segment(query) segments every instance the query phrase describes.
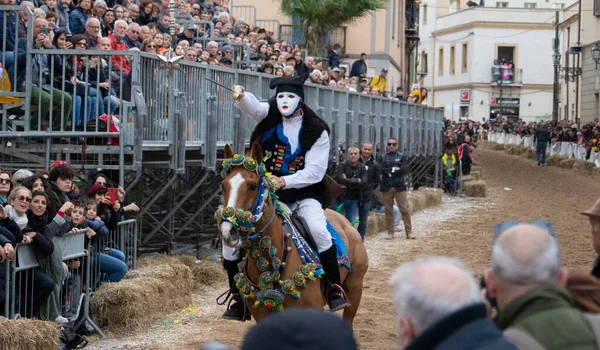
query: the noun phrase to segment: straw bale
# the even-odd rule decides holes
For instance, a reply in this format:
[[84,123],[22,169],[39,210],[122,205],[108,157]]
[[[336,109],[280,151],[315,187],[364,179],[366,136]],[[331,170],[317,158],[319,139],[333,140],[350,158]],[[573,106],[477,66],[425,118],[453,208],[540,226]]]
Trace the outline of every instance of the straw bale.
[[216,262],[208,261],[201,261],[192,268],[192,272],[196,286],[196,288],[207,286],[214,286],[214,285],[227,280],[227,276],[224,269],[222,265]]
[[503,144],[494,144],[492,150],[500,151],[504,151],[505,149],[505,145]]
[[473,172],[479,172],[480,176],[481,177],[485,176],[484,175],[483,167],[481,166],[472,166],[471,169],[471,174],[473,174]]
[[385,214],[381,213],[372,213],[374,212],[370,213],[368,217],[366,236],[376,235],[378,233],[386,230],[385,218]]
[[128,334],[148,327],[167,312],[187,306],[191,303],[191,294],[194,282],[191,269],[186,265],[179,263],[173,263],[168,265],[164,264],[154,266],[150,265],[129,272],[122,281],[115,283],[104,283],[93,295],[91,301],[92,312],[96,315],[97,321],[109,331],[118,334]]
[[466,196],[473,197],[486,197],[486,185],[484,181],[470,181],[463,184],[464,192]]
[[519,146],[506,146],[504,150],[505,153],[509,155],[519,155],[517,147]]
[[584,160],[576,159],[573,165],[573,170],[581,174],[588,175],[592,175],[593,169],[596,167],[594,163],[588,162]]
[[561,161],[564,160],[568,159],[568,157],[564,155],[552,155],[549,157],[547,157],[546,162],[547,165],[552,166],[559,166]]
[[520,144],[516,146],[515,147],[516,155],[520,155],[527,151],[527,147],[524,146]]
[[37,350],[58,349],[60,342],[60,333],[59,328],[56,323],[32,319],[21,318],[14,320],[9,320],[4,318],[0,318],[0,349],[21,350]]
[[413,191],[409,196],[410,213],[412,214],[425,208],[427,200],[426,195],[417,191]]
[[568,169],[572,169],[575,162],[575,159],[565,159],[560,161],[559,166],[562,168]]
[[461,179],[462,179],[463,183],[471,181],[474,181],[475,180],[473,176],[471,175],[463,175]]
[[477,148],[481,149],[485,149],[487,147],[488,143],[488,141],[484,140],[480,140],[475,144],[477,144]]
[[481,173],[480,171],[472,171],[471,170],[470,175],[474,180],[480,180],[482,178]]
[[150,266],[154,266],[164,264],[168,265],[177,264],[182,264],[187,266],[192,269],[196,264],[196,260],[193,256],[185,255],[172,255],[160,254],[158,255],[152,255],[140,257],[137,262],[137,267],[140,268]]
[[534,160],[536,159],[536,152],[534,149],[530,148],[526,148],[525,151],[519,156],[522,158]]
[[442,193],[443,191],[433,188],[427,188],[423,187],[416,191],[416,192],[424,194],[426,199],[425,208],[428,208],[440,205],[442,202]]

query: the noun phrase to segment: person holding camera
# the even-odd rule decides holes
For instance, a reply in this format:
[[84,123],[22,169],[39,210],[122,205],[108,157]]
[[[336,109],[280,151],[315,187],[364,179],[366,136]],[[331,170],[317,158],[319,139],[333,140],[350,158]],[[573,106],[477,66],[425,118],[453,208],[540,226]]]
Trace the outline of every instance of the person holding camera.
[[[72,105],[72,97],[67,93],[52,86],[54,75],[61,75],[63,70],[62,60],[60,56],[56,55],[52,60],[48,54],[34,54],[32,58],[31,84],[31,104],[33,108],[39,108],[38,114],[41,118],[42,125],[38,125],[38,117],[32,115],[31,122],[31,129],[36,131],[39,127],[46,126],[52,130],[57,131],[61,129],[61,119],[64,126],[69,119]],[[28,49],[53,49],[52,41],[49,35],[48,22],[44,19],[38,18],[34,20],[33,39],[33,43],[28,43],[26,37],[20,38],[17,48],[15,64],[16,64],[18,73],[16,83],[16,89],[22,92],[26,89],[25,82],[27,55]],[[50,118],[50,112],[52,112],[52,125],[48,125]],[[51,65],[55,71],[51,71]]]
[[387,142],[387,151],[378,161],[381,167],[381,182],[380,189],[382,193],[385,212],[385,219],[388,232],[388,239],[394,239],[394,216],[393,212],[394,200],[397,204],[405,227],[405,234],[407,239],[415,239],[412,235],[412,228],[405,177],[408,172],[408,163],[405,155],[397,151],[398,147],[398,141],[394,138],[389,138]]

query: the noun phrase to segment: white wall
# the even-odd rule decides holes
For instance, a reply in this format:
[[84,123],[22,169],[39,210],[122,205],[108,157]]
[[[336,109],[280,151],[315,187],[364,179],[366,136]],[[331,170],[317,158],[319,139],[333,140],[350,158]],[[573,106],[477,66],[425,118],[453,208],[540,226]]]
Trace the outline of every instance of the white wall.
[[[483,118],[488,119],[490,112],[490,102],[492,97],[499,97],[498,92],[492,93],[492,89],[476,89],[471,91],[471,102],[468,104],[460,104],[460,89],[441,91],[436,92],[435,101],[435,107],[440,107],[445,109],[445,118],[452,118],[452,105],[455,106],[454,118],[458,120],[458,114],[459,106],[469,106],[469,119],[479,121]],[[520,99],[519,113],[521,118],[526,121],[532,121],[541,116],[547,115],[551,115],[552,109],[552,90],[543,91],[527,89],[523,89],[520,95],[513,94],[513,96],[503,94],[503,97],[512,97]]]

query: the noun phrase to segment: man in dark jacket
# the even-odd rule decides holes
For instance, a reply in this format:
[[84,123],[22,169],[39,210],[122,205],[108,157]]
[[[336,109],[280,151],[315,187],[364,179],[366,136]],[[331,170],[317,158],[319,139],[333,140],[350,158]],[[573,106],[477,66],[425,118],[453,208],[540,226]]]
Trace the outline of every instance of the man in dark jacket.
[[[2,11],[0,14],[0,63],[9,73],[13,71],[15,44],[18,38],[18,16],[17,11]],[[10,1],[4,0],[0,0],[0,5],[10,5]],[[9,74],[10,79],[13,79],[13,74]],[[6,32],[4,29],[6,25]]]
[[551,138],[550,132],[548,130],[546,122],[541,125],[535,132],[534,137],[534,142],[536,145],[536,158],[538,162],[538,166],[545,166],[546,156],[546,149]]
[[362,186],[368,181],[366,168],[359,160],[359,150],[355,147],[349,147],[347,153],[347,161],[341,162],[336,171],[336,181],[347,188],[343,196],[343,212],[346,218],[352,223],[358,215],[360,197]]
[[[523,336],[532,338],[547,350],[572,349],[597,349],[597,341],[592,327],[588,319],[576,306],[571,295],[565,288],[568,276],[566,268],[562,267],[556,237],[548,228],[530,224],[518,224],[499,231],[492,248],[490,267],[484,273],[487,296],[497,299],[498,311],[494,320],[510,341],[518,345]],[[514,337],[515,332],[521,333],[520,337]]]
[[364,78],[366,77],[367,69],[366,59],[367,57],[366,53],[361,53],[360,58],[360,59],[355,61],[352,65],[350,73],[350,77],[355,77]]
[[331,50],[327,53],[328,63],[329,68],[331,69],[335,67],[339,67],[340,63],[340,59],[339,55],[341,47],[339,44],[335,44],[332,50]]
[[395,200],[401,213],[405,228],[406,239],[415,239],[412,235],[412,227],[407,192],[407,188],[405,182],[405,177],[408,172],[408,164],[406,156],[397,151],[398,147],[398,141],[394,138],[389,138],[387,142],[387,151],[378,161],[381,167],[381,189],[385,210],[385,219],[388,232],[388,239],[394,239],[393,212],[393,207]]
[[472,272],[458,260],[444,257],[426,257],[401,265],[392,277],[391,282],[395,289],[394,299],[396,312],[399,318],[400,344],[405,350],[417,350],[428,349],[442,350],[459,349],[514,350],[518,348],[507,341],[489,317],[477,283]]
[[374,191],[379,185],[381,181],[380,176],[380,165],[377,163],[372,155],[373,149],[373,144],[369,143],[363,143],[361,151],[361,156],[359,160],[365,167],[367,174],[367,181],[362,184],[361,198],[359,204],[359,222],[358,231],[363,239],[364,242],[365,233],[366,233],[368,217],[371,209],[371,205]]

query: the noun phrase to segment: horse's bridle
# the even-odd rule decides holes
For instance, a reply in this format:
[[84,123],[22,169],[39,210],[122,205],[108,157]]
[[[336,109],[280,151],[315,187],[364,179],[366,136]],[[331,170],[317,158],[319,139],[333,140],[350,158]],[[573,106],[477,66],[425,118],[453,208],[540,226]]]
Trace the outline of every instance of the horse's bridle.
[[224,206],[219,208],[215,212],[214,217],[219,228],[223,222],[228,222],[234,227],[238,229],[244,239],[251,234],[256,234],[255,224],[262,218],[264,211],[267,206],[267,201],[269,198],[273,199],[273,206],[274,214],[269,222],[258,234],[261,234],[270,224],[273,220],[277,207],[276,203],[277,197],[275,193],[275,185],[266,172],[265,163],[259,163],[252,157],[246,157],[240,154],[235,154],[233,157],[223,160],[222,167],[221,176],[224,180],[231,171],[233,167],[242,166],[247,170],[252,172],[256,172],[261,181],[258,187],[258,195],[251,209],[247,210]]

